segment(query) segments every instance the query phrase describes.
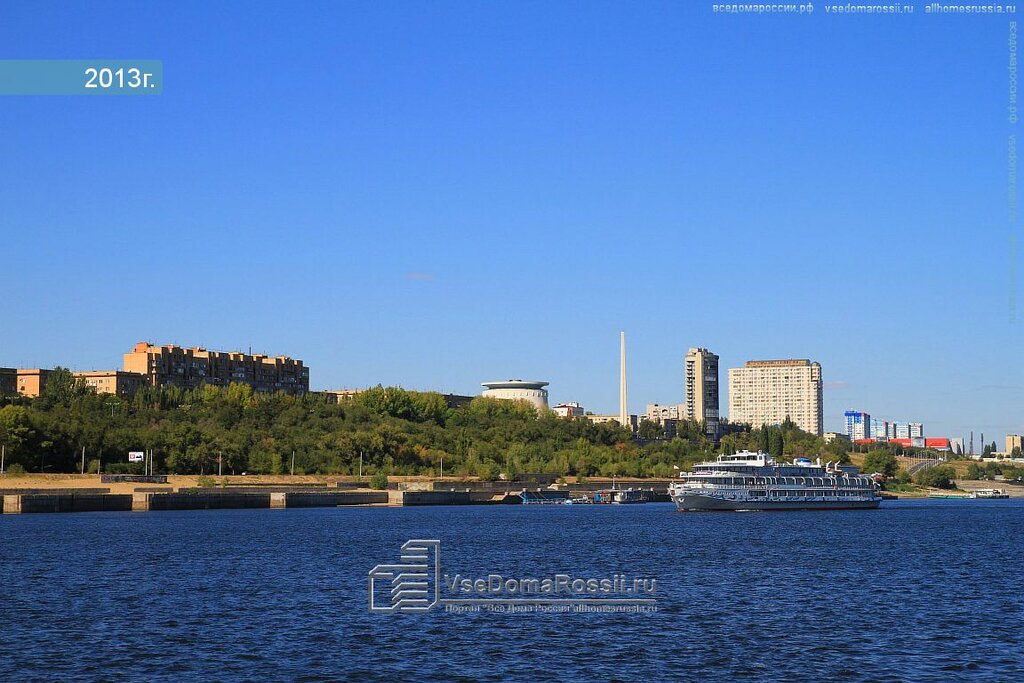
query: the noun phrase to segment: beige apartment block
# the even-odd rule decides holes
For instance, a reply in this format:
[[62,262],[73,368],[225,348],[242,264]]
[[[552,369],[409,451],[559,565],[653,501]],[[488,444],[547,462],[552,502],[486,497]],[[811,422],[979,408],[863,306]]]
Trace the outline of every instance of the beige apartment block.
[[340,404],[353,399],[365,390],[360,389],[343,389],[339,390],[324,390],[313,392],[314,395],[321,397],[329,404]]
[[33,368],[35,369],[17,369],[17,393],[23,396],[30,397],[37,397],[41,395],[45,387],[46,380],[51,371],[47,369]]
[[[588,414],[583,416],[584,418],[595,424],[609,423],[613,422],[621,424],[621,416],[617,414],[615,415],[604,415]],[[639,418],[636,414],[627,416],[628,423],[627,428],[628,428],[635,432],[637,430],[639,423]]]
[[667,405],[657,404],[647,404],[644,419],[661,424],[665,420],[677,420],[686,419],[686,408],[685,404],[671,404]]
[[108,371],[97,371],[73,372],[74,377],[82,380],[100,394],[109,394],[126,398],[132,398],[139,389],[148,384],[145,376],[139,373],[116,370]]
[[1024,444],[1022,444],[1023,437],[1020,435],[1006,435],[1006,446],[1005,453],[1008,455],[1012,454],[1015,448],[1021,449],[1024,452]]
[[149,384],[157,386],[169,385],[192,389],[201,385],[226,386],[231,383],[246,384],[261,392],[282,392],[294,395],[303,395],[309,392],[309,370],[301,360],[283,356],[214,351],[199,347],[185,348],[174,345],[157,346],[141,341],[129,352],[124,355],[124,370],[144,375]]
[[820,364],[806,359],[789,359],[785,360],[762,360],[748,361],[743,368],[729,368],[729,418],[731,422],[746,423],[756,426],[763,424],[778,424],[789,418],[804,431],[821,436],[823,432],[822,376]]

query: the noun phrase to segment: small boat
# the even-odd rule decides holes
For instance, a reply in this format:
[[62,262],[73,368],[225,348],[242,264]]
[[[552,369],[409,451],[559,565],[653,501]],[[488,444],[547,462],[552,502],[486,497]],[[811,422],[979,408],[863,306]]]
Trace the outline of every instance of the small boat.
[[613,504],[630,504],[643,503],[647,502],[647,496],[646,492],[638,489],[628,488],[615,491],[613,499]]
[[1009,495],[1004,489],[978,489],[971,492],[969,497],[976,499],[1008,499]]
[[571,500],[569,491],[539,490],[532,491],[525,489],[518,494],[524,505],[531,505],[540,504],[544,505],[561,504],[569,504]]
[[592,502],[599,504],[630,504],[647,503],[650,497],[649,491],[631,488],[624,489],[616,488],[604,489],[594,492]]

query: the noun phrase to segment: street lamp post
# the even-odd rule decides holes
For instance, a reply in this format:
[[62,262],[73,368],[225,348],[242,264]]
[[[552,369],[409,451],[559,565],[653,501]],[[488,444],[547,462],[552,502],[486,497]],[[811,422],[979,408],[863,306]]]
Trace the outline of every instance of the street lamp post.
[[115,417],[114,416],[114,409],[122,403],[116,400],[109,400],[104,404],[109,407],[111,412],[111,418]]

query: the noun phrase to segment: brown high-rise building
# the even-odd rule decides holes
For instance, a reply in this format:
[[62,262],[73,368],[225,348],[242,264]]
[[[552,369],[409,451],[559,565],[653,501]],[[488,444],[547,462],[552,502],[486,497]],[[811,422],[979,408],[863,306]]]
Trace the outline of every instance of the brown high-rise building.
[[713,441],[717,438],[720,418],[719,391],[719,357],[705,348],[689,348],[684,361],[685,419],[704,423],[706,432]]
[[309,391],[309,370],[302,361],[285,356],[270,356],[237,352],[212,351],[199,347],[185,348],[174,345],[155,346],[146,342],[138,342],[132,350],[124,355],[124,370],[144,375],[148,383],[155,386],[178,386],[184,388],[195,388],[201,385],[226,386],[231,383],[246,384],[261,392],[283,392],[294,395],[303,395]]
[[5,396],[11,396],[17,394],[17,377],[18,371],[14,368],[0,368],[0,397]]

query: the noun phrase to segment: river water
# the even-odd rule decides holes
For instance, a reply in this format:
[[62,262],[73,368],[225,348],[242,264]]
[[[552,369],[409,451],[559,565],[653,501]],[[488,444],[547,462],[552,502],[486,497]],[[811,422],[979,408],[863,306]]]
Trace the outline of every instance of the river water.
[[[1021,584],[1024,501],[930,500],[886,502],[876,511],[678,514],[669,503],[626,506],[505,506],[317,509],[0,515],[0,680],[153,681],[157,680],[448,681],[824,680],[871,681],[1024,680],[1024,589]],[[638,611],[556,611],[550,606],[503,610],[488,604],[478,612],[439,604],[426,613],[370,613],[367,573],[377,565],[398,562],[402,544],[411,538],[440,540],[439,594],[444,600],[467,596],[450,586],[455,577],[475,579],[544,577],[654,579],[653,592],[634,593],[654,601]]]

